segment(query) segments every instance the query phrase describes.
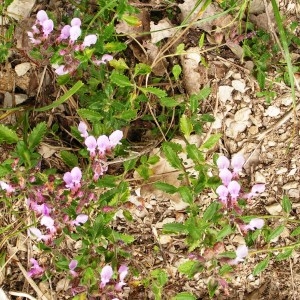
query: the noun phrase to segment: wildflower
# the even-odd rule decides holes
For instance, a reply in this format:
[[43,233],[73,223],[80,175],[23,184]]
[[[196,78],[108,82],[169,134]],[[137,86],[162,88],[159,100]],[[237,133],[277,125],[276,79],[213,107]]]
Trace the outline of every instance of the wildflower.
[[88,137],[87,126],[84,122],[81,121],[78,126],[78,130],[80,133],[81,137],[86,138]]
[[95,60],[95,59],[93,60],[94,64],[98,65],[103,64],[105,64],[109,61],[113,59],[113,56],[109,55],[110,54],[106,54],[102,56],[101,60]]
[[74,167],[71,171],[64,174],[63,179],[65,181],[66,185],[67,188],[71,189],[72,192],[77,192],[81,185],[80,182],[82,177],[82,173],[80,169],[78,167]]
[[111,266],[107,265],[108,266],[104,266],[100,274],[101,278],[101,281],[100,288],[104,288],[108,282],[109,282],[113,275],[113,271]]
[[51,233],[55,233],[56,231],[56,227],[54,225],[54,220],[49,216],[45,215],[41,218],[40,223],[40,224],[45,226]]
[[234,265],[240,263],[238,262],[243,262],[245,257],[248,255],[248,247],[245,245],[242,245],[238,246],[238,247],[235,252],[236,252],[236,257],[235,259],[230,261],[229,263]]
[[85,36],[83,43],[81,46],[82,50],[83,49],[86,47],[88,47],[96,43],[97,39],[97,36],[93,34],[91,35],[89,35]]
[[110,148],[110,142],[109,138],[105,135],[102,135],[98,137],[97,142],[98,150],[100,154],[100,155],[104,155],[106,151]]
[[78,275],[79,274],[75,271],[74,271],[78,264],[78,261],[76,260],[71,260],[71,262],[69,264],[69,268],[70,272],[73,277],[77,277]]
[[243,227],[247,230],[249,229],[252,230],[261,229],[264,225],[264,220],[259,218],[255,218],[251,220],[248,225],[247,225]]
[[39,229],[34,227],[30,227],[29,229],[28,227],[28,234],[29,236],[32,235],[37,238],[37,241],[41,241],[42,240],[46,242],[46,243],[50,242],[51,239],[52,241],[53,236],[52,234],[48,234],[46,235],[42,234],[42,233]]
[[226,186],[222,185],[220,185],[216,190],[216,192],[219,196],[219,198],[221,201],[222,202],[225,204],[227,204],[227,197],[229,192]]
[[12,186],[3,181],[0,181],[0,186],[2,190],[4,190],[9,194],[13,193],[15,190]]
[[224,168],[225,169],[221,169],[219,173],[219,177],[221,178],[223,185],[228,186],[228,185],[230,182],[233,176],[232,174],[229,170]]
[[231,198],[233,201],[237,201],[237,199],[239,195],[240,189],[241,188],[238,182],[236,181],[232,181],[228,184],[228,188],[227,186],[229,192],[231,196]]
[[37,23],[41,25],[47,20],[49,19],[47,14],[44,10],[40,10],[37,14],[36,16],[37,20]]
[[62,28],[60,36],[58,38],[59,41],[66,39],[68,39],[70,35],[70,30],[71,26],[70,25],[66,25]]
[[79,226],[87,222],[88,218],[88,216],[84,214],[79,214],[76,218],[75,220],[71,221],[71,224],[75,226]]
[[66,70],[65,69],[65,65],[59,65],[58,67],[57,65],[56,69],[55,66],[52,66],[54,69],[55,67],[55,73],[58,75],[64,75],[70,73]]
[[44,215],[49,216],[51,210],[45,203],[41,204],[36,204],[38,203],[29,199],[27,199],[27,205],[34,211],[39,215]]
[[265,184],[255,184],[252,188],[250,193],[249,193],[243,196],[246,197],[248,199],[249,199],[256,196],[260,193],[263,193],[265,190]]
[[80,27],[81,25],[81,20],[78,18],[73,18],[71,21],[71,26],[74,27],[72,26],[76,26]]
[[73,43],[76,41],[81,34],[81,30],[79,26],[75,25],[77,26],[72,26],[70,29],[70,42]]
[[224,169],[228,169],[230,164],[230,161],[224,156],[220,156],[217,161],[217,165],[220,170]]
[[53,21],[50,19],[46,20],[42,23],[42,25],[44,35],[44,37],[48,37],[49,34],[53,31],[54,25]]
[[40,276],[44,273],[45,269],[41,267],[40,266],[37,261],[33,258],[31,258],[30,261],[32,265],[31,269],[27,272],[27,273],[29,277]]
[[123,132],[121,130],[117,130],[113,132],[109,137],[110,147],[114,148],[116,145],[121,144],[120,141],[121,140],[123,136]]
[[91,156],[94,157],[96,154],[97,142],[94,136],[88,136],[85,140],[85,145],[87,146],[87,150],[89,151]]
[[233,174],[234,176],[238,176],[238,174],[242,169],[243,166],[245,162],[245,160],[242,154],[236,154],[236,156],[235,154],[231,160],[231,166],[233,169]]
[[121,265],[118,271],[119,273],[119,280],[120,280],[115,286],[115,290],[117,291],[121,291],[122,287],[127,284],[124,281],[124,280],[128,273],[128,267],[124,265]]

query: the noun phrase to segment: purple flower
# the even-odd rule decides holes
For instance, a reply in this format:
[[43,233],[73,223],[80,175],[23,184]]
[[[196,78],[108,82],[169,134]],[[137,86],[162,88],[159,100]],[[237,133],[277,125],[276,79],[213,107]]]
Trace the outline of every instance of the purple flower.
[[28,235],[30,236],[31,234],[37,238],[37,241],[41,241],[42,240],[46,242],[46,243],[50,241],[53,237],[53,235],[52,234],[44,235],[43,235],[39,229],[34,227],[30,227],[29,229],[28,227]]
[[231,196],[231,199],[234,201],[236,201],[239,195],[240,189],[241,189],[240,184],[236,181],[232,181],[228,184],[228,188],[227,186],[229,192]]
[[113,59],[113,56],[109,55],[110,54],[106,54],[104,55],[103,55],[101,60],[93,60],[94,64],[98,65],[103,64],[105,64],[109,61]]
[[248,199],[249,199],[256,196],[261,193],[263,193],[265,190],[265,184],[255,184],[252,188],[250,193],[249,193],[245,195],[244,196]]
[[44,203],[39,205],[38,203],[29,199],[28,200],[28,206],[39,215],[45,215],[49,216],[50,212],[51,214],[51,209]]
[[82,177],[82,173],[80,169],[78,167],[74,167],[71,171],[64,174],[63,179],[65,181],[66,185],[66,187],[70,189],[74,192],[75,192],[79,189],[81,185],[80,182]]
[[70,30],[71,26],[70,25],[66,25],[62,28],[61,33],[58,39],[59,40],[61,40],[68,39],[70,35]]
[[87,147],[87,149],[90,153],[91,156],[94,157],[96,153],[95,151],[96,151],[97,146],[97,142],[94,136],[88,136],[85,140],[85,142],[84,142]]
[[116,145],[121,144],[120,141],[121,140],[123,136],[123,132],[121,130],[117,130],[113,132],[109,137],[109,142],[111,147],[114,148]]
[[85,49],[83,48],[88,47],[96,43],[97,39],[97,36],[93,34],[91,35],[87,35],[84,39],[82,46],[82,49]]
[[230,264],[238,264],[239,262],[243,262],[245,257],[248,255],[248,247],[245,245],[240,245],[236,250],[236,257],[235,259],[230,261]]
[[216,189],[216,193],[219,195],[219,199],[220,199],[222,203],[227,204],[227,197],[229,192],[226,186],[222,185],[221,185]]
[[45,226],[51,233],[55,233],[56,231],[56,227],[54,225],[54,220],[49,216],[45,215],[41,218],[40,223],[40,224]]
[[71,43],[74,43],[78,38],[81,34],[81,30],[79,26],[72,26],[70,29],[70,39]]
[[247,230],[252,230],[261,229],[264,225],[264,220],[259,218],[256,218],[252,219],[249,223],[249,224],[244,227]]
[[233,169],[234,176],[237,176],[240,171],[241,171],[243,166],[245,162],[244,156],[241,154],[236,154],[236,156],[235,154],[231,160],[231,166]]
[[100,274],[101,278],[101,281],[100,288],[104,288],[108,282],[109,282],[113,275],[113,271],[111,266],[107,265],[108,266],[104,266]]
[[217,161],[217,165],[220,170],[224,169],[228,169],[230,164],[230,162],[227,157],[223,156],[220,156]]
[[121,265],[118,271],[119,273],[119,281],[115,286],[115,290],[117,291],[121,291],[122,287],[127,284],[124,281],[124,280],[128,273],[128,267],[125,265]]
[[69,264],[69,268],[70,272],[73,277],[77,277],[78,275],[79,274],[75,271],[74,271],[78,264],[78,261],[76,260],[71,260],[71,262]]
[[73,18],[71,21],[71,26],[74,27],[72,26],[76,26],[80,27],[81,25],[81,20],[78,18]]
[[70,73],[66,70],[65,69],[65,65],[61,65],[57,67],[55,71],[56,74],[60,75],[64,75]]
[[37,24],[38,22],[41,26],[43,23],[43,22],[49,19],[47,14],[44,10],[40,10],[37,14],[36,16],[37,20]]
[[41,276],[44,273],[45,269],[41,267],[40,266],[37,261],[33,258],[31,258],[30,261],[32,265],[31,269],[27,273],[29,277]]
[[219,177],[221,178],[223,185],[228,186],[228,185],[230,182],[233,176],[231,172],[228,169],[224,168],[225,169],[221,169],[219,173]]
[[12,186],[3,181],[0,181],[0,185],[1,189],[5,190],[8,194],[10,194],[14,192],[15,190]]
[[75,220],[71,221],[71,224],[75,226],[79,226],[85,223],[86,221],[87,223],[88,217],[88,216],[84,214],[79,214],[76,218]]
[[87,126],[84,122],[81,121],[78,126],[78,130],[80,133],[81,137],[86,138],[88,137]]
[[104,155],[107,150],[109,150],[111,145],[110,142],[109,138],[106,135],[102,135],[98,137],[97,142],[98,150],[100,154],[100,155]]
[[54,25],[53,21],[51,19],[47,19],[49,20],[46,20],[42,23],[43,31],[45,37],[49,37],[47,36],[53,31]]

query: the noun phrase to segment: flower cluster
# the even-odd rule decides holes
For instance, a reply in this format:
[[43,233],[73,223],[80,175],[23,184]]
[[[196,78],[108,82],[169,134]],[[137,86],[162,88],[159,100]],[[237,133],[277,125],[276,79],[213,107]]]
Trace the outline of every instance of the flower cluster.
[[85,140],[84,142],[90,154],[90,157],[92,161],[92,169],[94,174],[93,179],[95,181],[107,171],[106,158],[107,155],[111,154],[111,152],[120,142],[123,136],[123,131],[119,130],[114,131],[110,136],[102,135],[97,138],[97,139],[93,136],[89,134],[87,130],[87,126],[84,122],[80,122],[78,126],[78,130],[82,136]]
[[[59,46],[59,50],[60,58],[58,62],[53,64],[52,66],[55,70],[56,74],[61,75],[70,74],[74,73],[80,64],[80,59],[76,58],[76,52],[81,53],[87,48],[97,43],[97,35],[94,34],[86,35],[82,42],[78,40],[82,33],[81,24],[81,20],[78,18],[73,18],[70,23],[70,25],[63,26],[60,31],[55,31],[53,22],[44,10],[40,10],[37,14],[35,23],[32,27],[32,31],[28,31],[27,33],[31,42],[35,45],[40,45],[42,44],[45,49],[55,46]],[[105,54],[100,60],[92,56],[93,63],[97,65],[104,64],[114,58],[111,55]]]

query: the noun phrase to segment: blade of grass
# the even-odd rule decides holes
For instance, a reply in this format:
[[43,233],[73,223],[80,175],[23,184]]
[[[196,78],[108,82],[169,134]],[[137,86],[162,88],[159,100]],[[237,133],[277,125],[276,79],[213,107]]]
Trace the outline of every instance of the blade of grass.
[[290,53],[289,51],[287,39],[282,20],[276,0],[271,0],[272,5],[275,18],[278,29],[281,45],[282,43],[283,52],[287,66],[289,78],[290,80],[292,97],[293,101],[293,105],[294,111],[296,108],[295,85],[293,67]]

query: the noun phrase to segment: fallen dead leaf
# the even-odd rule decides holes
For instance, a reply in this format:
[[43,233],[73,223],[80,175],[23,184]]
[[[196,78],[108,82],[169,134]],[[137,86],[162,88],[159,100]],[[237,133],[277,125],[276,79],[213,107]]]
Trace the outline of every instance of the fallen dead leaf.
[[172,23],[167,18],[163,18],[165,19],[160,20],[156,26],[153,21],[150,22],[151,38],[151,42],[154,44],[166,38],[173,37],[174,35],[177,31],[177,29],[173,27]]

